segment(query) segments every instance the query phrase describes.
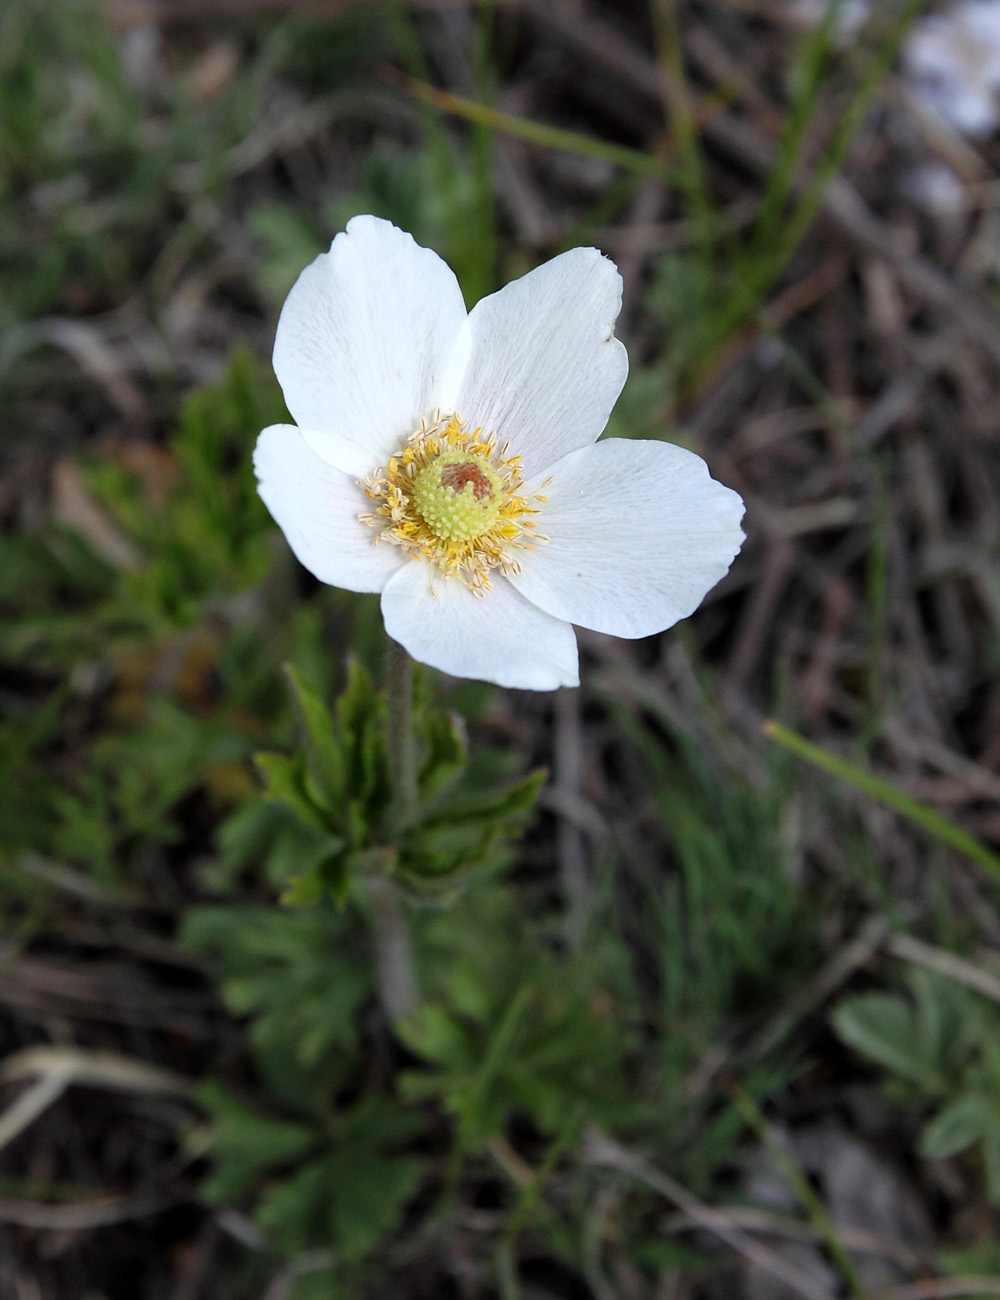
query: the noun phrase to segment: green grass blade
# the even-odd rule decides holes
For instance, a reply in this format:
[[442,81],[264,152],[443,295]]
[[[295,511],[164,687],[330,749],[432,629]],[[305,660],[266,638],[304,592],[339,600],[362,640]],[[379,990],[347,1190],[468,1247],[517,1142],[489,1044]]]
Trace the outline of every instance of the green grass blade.
[[829,752],[773,720],[764,721],[763,729],[768,736],[796,755],[834,777],[847,783],[916,824],[936,839],[968,857],[1000,880],[1000,857],[955,822],[853,763]]
[[[443,206],[451,262],[468,297],[475,301],[495,289],[496,249],[492,184],[490,180],[492,141],[489,131],[473,130],[469,163],[464,161],[444,126],[431,97],[417,96],[421,123],[438,190],[449,199]],[[419,33],[405,5],[398,0],[393,0],[387,10],[398,54],[407,72],[399,78],[405,83],[427,85],[429,72]],[[482,32],[488,23],[488,12],[483,18],[476,55],[477,66],[482,60]],[[472,194],[467,193],[466,179],[472,182]],[[478,65],[475,70],[478,77],[482,70]]]
[[890,26],[857,91],[840,120],[821,162],[792,215],[786,228],[781,251],[786,265],[820,209],[830,182],[843,165],[855,136],[898,55],[903,40],[911,24],[926,5],[926,0],[906,0],[899,14]]
[[658,58],[662,71],[665,99],[679,156],[678,183],[690,205],[696,236],[696,243],[702,272],[710,275],[713,261],[714,209],[707,181],[697,133],[697,124],[685,70],[677,13],[677,0],[653,0],[652,11]]
[[775,164],[768,180],[759,216],[750,245],[757,252],[765,251],[774,239],[778,229],[781,214],[790,195],[820,95],[824,86],[824,77],[832,45],[832,34],[838,6],[831,4],[821,22],[816,26],[806,43],[795,78],[797,89],[790,108]]
[[[807,186],[780,229],[768,209],[777,212],[785,180],[773,181],[774,199],[766,200],[761,219],[767,222],[767,239],[752,237],[733,278],[733,289],[717,315],[703,361],[695,373],[695,390],[713,371],[719,356],[735,333],[756,313],[790,263],[823,204],[829,185],[843,166],[857,132],[896,57],[907,29],[925,5],[925,0],[906,0],[883,40],[837,126]],[[775,170],[782,174],[787,170],[790,183],[797,155],[791,152],[784,162],[780,156]],[[785,138],[794,145],[795,131]]]
[[624,146],[610,143],[573,131],[538,122],[505,112],[438,88],[412,77],[399,77],[401,84],[417,99],[442,111],[536,145],[609,162],[633,172],[666,180],[676,179],[677,167],[658,156]]
[[857,1300],[865,1300],[867,1293],[851,1257],[839,1237],[836,1225],[787,1142],[767,1120],[752,1096],[733,1080],[727,1089],[736,1109],[770,1151],[789,1186],[800,1202],[846,1284],[849,1295]]

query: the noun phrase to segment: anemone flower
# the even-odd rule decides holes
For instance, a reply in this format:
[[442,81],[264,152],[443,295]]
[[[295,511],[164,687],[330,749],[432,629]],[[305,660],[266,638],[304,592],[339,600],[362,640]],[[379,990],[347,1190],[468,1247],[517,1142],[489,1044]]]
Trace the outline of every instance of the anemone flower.
[[261,432],[254,458],[261,496],[300,562],[322,582],[359,592],[379,592],[386,631],[416,659],[456,676],[542,691],[580,682],[574,625],[629,638],[649,636],[688,616],[727,571],[741,544],[743,503],[736,493],[712,480],[703,459],[671,443],[615,438],[597,442],[628,375],[627,353],[613,333],[621,302],[621,279],[614,264],[593,248],[577,248],[556,257],[467,310],[456,277],[444,261],[385,220],[359,215],[298,278],[279,316],[273,362],[294,425],[274,425]]

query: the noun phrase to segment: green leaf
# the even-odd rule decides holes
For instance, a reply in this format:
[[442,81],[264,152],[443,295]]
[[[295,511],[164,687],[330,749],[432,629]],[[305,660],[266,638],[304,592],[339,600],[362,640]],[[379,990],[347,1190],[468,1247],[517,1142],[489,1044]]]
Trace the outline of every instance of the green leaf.
[[198,1099],[211,1114],[210,1148],[215,1167],[202,1186],[202,1192],[210,1203],[221,1203],[243,1194],[266,1171],[294,1160],[315,1144],[316,1134],[311,1128],[296,1123],[277,1120],[249,1109],[217,1083],[208,1082],[199,1090]]
[[942,1109],[926,1126],[921,1133],[919,1145],[921,1154],[930,1159],[944,1159],[963,1151],[982,1139],[992,1130],[1000,1129],[1000,1119],[988,1099],[979,1094],[970,1093],[960,1097]]
[[324,1230],[324,1212],[338,1192],[328,1157],[311,1160],[287,1178],[271,1186],[260,1198],[253,1218],[263,1233],[284,1253],[291,1255],[302,1253],[319,1242],[328,1241],[328,1235]]
[[417,1008],[413,1014],[400,1024],[398,1031],[405,1044],[415,1053],[441,1065],[462,1068],[467,1067],[475,1061],[477,1052],[476,1045],[462,1028],[442,1007],[426,1004]]
[[907,971],[907,980],[916,1003],[920,1037],[921,1055],[942,1074],[952,1074],[961,1070],[985,1037],[978,1013],[979,1007],[970,992],[954,980],[936,972],[913,966]]
[[313,861],[327,848],[329,835],[303,822],[286,803],[250,798],[235,810],[219,827],[215,836],[220,858],[206,867],[202,874],[215,894],[231,888],[237,876],[244,871],[263,876],[273,885],[281,889],[302,872],[303,864]]
[[354,847],[362,847],[385,807],[389,804],[391,793],[384,733],[384,697],[375,688],[368,673],[359,659],[352,655],[348,661],[348,678],[346,687],[336,702],[337,730],[346,758],[345,796],[353,807],[349,837]]
[[330,1212],[336,1250],[349,1262],[364,1257],[396,1226],[407,1202],[415,1192],[422,1174],[423,1162],[412,1156],[396,1153],[392,1148],[415,1135],[421,1125],[416,1116],[403,1111],[395,1101],[369,1095],[353,1108],[329,1162],[337,1194],[333,1199]]
[[941,1091],[947,1084],[931,1064],[920,1058],[919,1051],[920,1042],[919,1027],[914,1010],[904,998],[895,995],[872,993],[844,1000],[834,1010],[832,1020],[835,1030],[845,1043],[891,1071],[933,1092]]
[[1000,1204],[1000,1119],[994,1109],[992,1116],[992,1123],[988,1131],[983,1135],[982,1142],[983,1159],[987,1191],[990,1200],[995,1206]]
[[423,818],[418,829],[425,830],[441,828],[448,829],[464,827],[500,827],[506,820],[532,808],[548,776],[548,769],[538,769],[508,789],[498,794],[451,804]]
[[419,1159],[392,1151],[395,1145],[412,1137],[421,1125],[414,1115],[403,1112],[393,1100],[368,1096],[334,1122],[339,1129],[330,1152],[298,1169],[292,1176],[269,1190],[260,1202],[255,1219],[263,1231],[286,1253],[297,1253],[325,1241],[345,1263],[357,1262],[372,1251],[395,1227],[405,1205],[417,1188],[424,1167]]
[[458,715],[448,711],[437,709],[428,709],[423,720],[422,737],[424,744],[424,756],[418,776],[418,784],[422,800],[428,803],[439,795],[455,778],[465,765],[467,750],[464,722]]
[[300,755],[288,756],[273,752],[262,752],[254,755],[254,762],[263,779],[265,798],[282,802],[292,809],[306,824],[329,835],[331,831],[327,812],[316,804],[306,787],[304,766]]
[[345,763],[342,747],[335,733],[333,720],[320,694],[292,664],[285,664],[284,670],[289,681],[302,726],[309,771],[323,804],[335,808],[345,796]]
[[359,937],[349,914],[324,903],[309,909],[201,907],[188,912],[182,931],[182,943],[208,958],[228,1004],[238,1015],[250,1017],[250,1034],[258,1069],[274,1091],[298,1110],[324,1116],[331,1092],[341,1087],[357,1064],[359,1019],[371,995],[371,971],[358,949]]
[[283,906],[294,907],[305,907],[314,905],[323,897],[326,887],[322,876],[317,870],[293,880],[281,895],[280,901]]
[[355,1289],[340,1281],[331,1267],[325,1267],[298,1274],[291,1283],[291,1287],[286,1300],[355,1300],[357,1293]]
[[328,850],[320,854],[309,871],[294,880],[281,896],[281,903],[290,906],[310,906],[328,893],[337,906],[343,906],[348,898],[355,855],[345,851],[345,840],[341,837],[331,837]]
[[793,753],[831,775],[847,782],[863,793],[877,800],[919,826],[932,836],[975,861],[996,878],[1000,879],[1000,857],[953,820],[941,814],[935,809],[853,763],[814,744],[773,720],[768,719],[763,725],[764,734],[786,747]]
[[547,773],[539,770],[498,795],[452,803],[427,815],[409,830],[401,847],[399,880],[420,895],[441,897],[457,890],[460,876],[473,868],[485,865],[496,839],[513,829],[510,822],[533,805]]

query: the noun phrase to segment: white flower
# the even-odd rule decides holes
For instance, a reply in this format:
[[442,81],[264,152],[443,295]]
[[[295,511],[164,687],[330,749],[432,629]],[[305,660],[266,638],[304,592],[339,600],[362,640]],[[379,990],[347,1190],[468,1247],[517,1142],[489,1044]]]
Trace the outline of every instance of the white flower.
[[271,426],[261,433],[254,457],[261,496],[302,564],[323,582],[359,592],[380,592],[386,630],[416,658],[454,675],[538,690],[579,684],[577,646],[572,624],[631,638],[652,634],[689,615],[727,571],[742,541],[739,495],[713,481],[700,457],[666,442],[598,439],[627,377],[627,354],[613,332],[622,299],[616,266],[594,249],[578,248],[561,255],[466,310],[456,277],[442,259],[384,220],[359,215],[299,277],[279,317],[273,361],[294,425]]
[[927,15],[913,25],[906,38],[902,56],[904,80],[913,96],[924,109],[941,118],[959,133],[973,138],[991,135],[1000,121],[997,99],[1000,88],[1000,0],[959,0],[943,13]]

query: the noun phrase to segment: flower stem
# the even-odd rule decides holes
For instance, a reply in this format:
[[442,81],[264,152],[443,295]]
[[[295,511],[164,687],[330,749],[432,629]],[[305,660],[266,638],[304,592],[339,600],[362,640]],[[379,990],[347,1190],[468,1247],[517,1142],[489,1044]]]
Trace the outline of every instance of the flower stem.
[[[373,873],[367,879],[368,894],[372,907],[376,976],[379,999],[390,1023],[395,1025],[412,1011],[420,999],[414,971],[408,927],[398,891],[393,881],[384,875]],[[412,660],[401,646],[389,638],[387,653],[385,685],[387,708],[386,740],[393,793],[392,821],[387,829],[389,842],[397,842],[416,815],[418,802],[415,741],[413,726],[413,681]]]
[[386,661],[387,734],[388,755],[395,805],[394,839],[416,816],[418,798],[415,742],[413,726],[413,681],[412,660],[402,646],[389,638]]
[[376,982],[379,1001],[388,1020],[394,1026],[411,1012],[419,1002],[419,994],[414,971],[409,934],[398,891],[392,881],[384,876],[371,875],[367,881],[367,889],[372,911]]

